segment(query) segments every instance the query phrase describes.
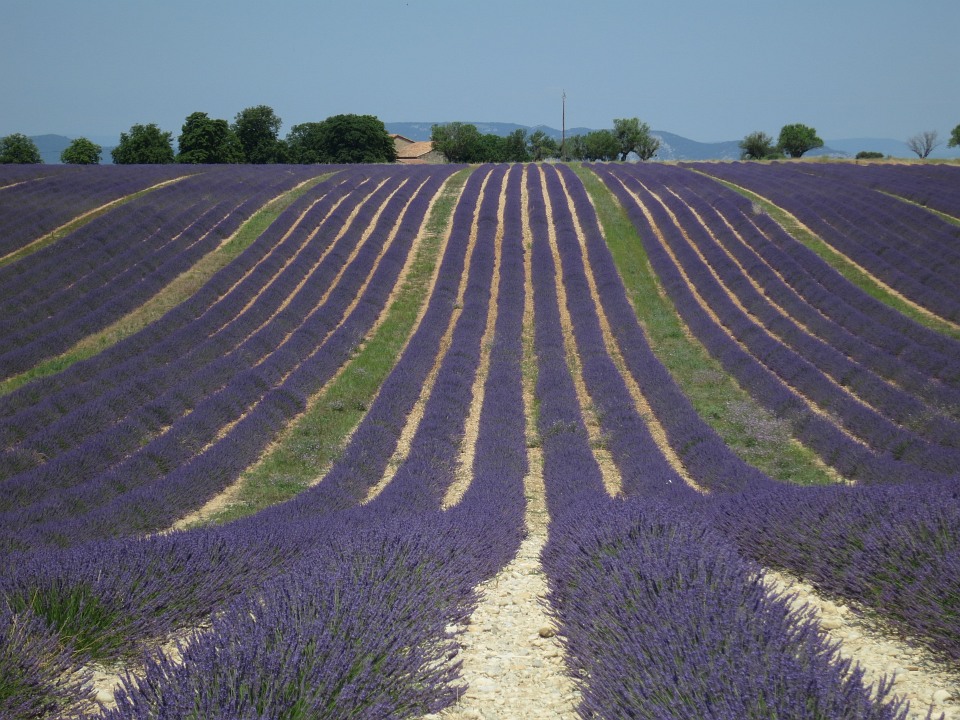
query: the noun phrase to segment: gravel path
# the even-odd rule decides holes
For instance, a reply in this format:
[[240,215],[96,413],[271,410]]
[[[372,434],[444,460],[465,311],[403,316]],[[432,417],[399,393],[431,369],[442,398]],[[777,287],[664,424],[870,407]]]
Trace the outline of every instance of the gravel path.
[[932,707],[934,719],[944,712],[945,720],[960,720],[960,668],[951,668],[922,647],[908,643],[891,633],[884,632],[866,621],[857,609],[842,603],[824,599],[808,584],[777,572],[767,571],[768,583],[776,590],[798,595],[794,602],[799,605],[807,604],[817,613],[822,630],[831,640],[839,642],[841,655],[860,665],[865,672],[865,683],[875,685],[885,676],[895,678],[893,693],[910,701],[909,719],[927,718],[927,710]]
[[513,561],[492,579],[481,585],[482,599],[461,636],[462,676],[470,686],[459,702],[438,714],[424,716],[422,720],[504,720],[518,718],[538,720],[575,718],[580,695],[565,672],[562,648],[554,635],[554,626],[541,601],[547,590],[547,582],[538,559],[546,538],[546,513],[542,483],[542,461],[538,448],[530,451],[530,472],[527,479],[528,502],[526,512],[528,534]]

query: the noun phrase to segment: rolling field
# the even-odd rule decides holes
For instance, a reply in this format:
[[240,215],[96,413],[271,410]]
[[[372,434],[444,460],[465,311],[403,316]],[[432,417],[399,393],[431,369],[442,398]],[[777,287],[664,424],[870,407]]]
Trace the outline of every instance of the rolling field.
[[[960,710],[960,167],[809,163],[699,163],[695,164],[99,167],[0,172],[0,717],[219,718],[581,717],[586,718],[902,718]],[[884,668],[875,673],[812,612],[775,587],[772,578],[793,578],[929,660],[932,673],[912,691]],[[513,607],[530,622],[531,642],[508,648],[510,631],[493,619],[484,661],[473,654],[490,609]],[[483,698],[516,682],[513,713]],[[499,655],[513,670],[490,675]]]

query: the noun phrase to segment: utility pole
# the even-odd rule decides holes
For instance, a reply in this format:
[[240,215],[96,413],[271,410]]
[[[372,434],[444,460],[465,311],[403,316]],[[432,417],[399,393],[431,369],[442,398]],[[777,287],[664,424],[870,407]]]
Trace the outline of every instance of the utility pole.
[[566,162],[565,147],[565,101],[566,97],[565,90],[563,90],[562,95],[562,129],[561,152],[561,160]]

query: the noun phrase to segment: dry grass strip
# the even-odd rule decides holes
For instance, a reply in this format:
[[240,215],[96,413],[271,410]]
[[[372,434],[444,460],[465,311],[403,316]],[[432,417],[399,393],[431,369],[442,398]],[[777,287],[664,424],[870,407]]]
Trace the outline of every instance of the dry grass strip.
[[[181,529],[203,523],[231,505],[242,492],[248,480],[248,476],[273,453],[281,448],[299,419],[311,411],[332,385],[336,383],[349,366],[350,362],[342,364],[324,386],[309,398],[304,411],[292,418],[285,431],[264,449],[259,459],[229,486],[209,500],[200,508],[183,517],[171,526],[170,530]],[[415,237],[402,269],[384,307],[369,331],[368,336],[375,334],[387,317],[388,311],[404,284],[416,257],[423,237],[423,232],[419,232]],[[397,221],[391,230],[378,257],[363,284],[344,314],[347,318],[359,302],[383,256],[395,239],[404,217],[423,187],[425,180],[412,195],[410,199],[398,215]],[[440,195],[439,191],[431,200],[424,218],[428,217]],[[226,426],[218,435],[219,440],[237,423],[239,419]],[[368,237],[376,223],[375,219],[366,230]],[[311,484],[316,484],[323,475],[319,474]],[[327,294],[337,285],[335,280]],[[351,432],[344,440],[349,440]],[[382,206],[377,215],[383,211]]]
[[[579,217],[572,211],[573,223],[579,243],[581,255],[584,259],[585,275],[600,324],[607,352],[623,379],[639,414],[646,424],[654,441],[671,466],[689,486],[702,493],[708,492],[694,480],[679,457],[669,443],[665,429],[656,416],[639,385],[628,370],[619,345],[614,335],[602,304],[592,266],[589,262],[585,235]],[[558,174],[562,186],[570,208],[574,206],[565,178]]]
[[393,478],[397,470],[409,454],[413,438],[422,420],[426,405],[434,386],[443,360],[450,348],[454,331],[461,313],[471,266],[472,257],[477,238],[479,219],[479,210],[486,194],[490,176],[489,172],[482,181],[473,219],[456,300],[446,329],[441,339],[435,360],[426,378],[419,396],[407,418],[397,446],[389,461],[383,476],[377,484],[371,488],[363,503],[369,503],[381,493]]
[[[665,250],[684,279],[697,303],[713,322],[746,352],[750,354],[749,349],[733,336],[728,331],[706,301],[699,293],[695,285],[688,276],[668,245],[649,211],[637,195],[624,186],[624,188],[631,196],[644,213],[656,236],[658,241]],[[818,406],[797,390],[788,385],[794,393],[801,397],[811,410],[833,422],[832,417]],[[823,463],[822,468],[837,482],[843,482],[843,478],[833,469]],[[843,427],[839,427],[840,431],[852,440],[862,445],[867,446],[863,441],[846,431]],[[676,224],[676,219],[665,205],[664,207]],[[818,464],[822,464],[822,460],[817,460]],[[656,198],[655,194],[651,192],[652,196]]]
[[[796,352],[784,341],[777,335],[767,328],[766,324],[749,310],[730,289],[699,249],[684,232],[684,237],[690,247],[737,308],[742,312],[758,327],[763,329],[764,333],[782,347],[791,352]],[[778,305],[764,295],[762,288],[753,281],[736,259],[731,258],[755,290],[757,290],[779,315],[799,328],[811,337],[816,336],[798,323]],[[822,376],[825,382],[844,394],[859,405],[881,414],[883,413],[848,388],[839,383],[827,374],[821,371]],[[723,250],[722,246],[717,242],[699,214],[671,191],[677,199],[685,205],[706,233],[713,239],[715,244]],[[904,427],[892,419],[886,418],[899,427]],[[882,377],[876,376],[881,380],[886,382]],[[894,387],[892,383],[887,382],[889,386]]]

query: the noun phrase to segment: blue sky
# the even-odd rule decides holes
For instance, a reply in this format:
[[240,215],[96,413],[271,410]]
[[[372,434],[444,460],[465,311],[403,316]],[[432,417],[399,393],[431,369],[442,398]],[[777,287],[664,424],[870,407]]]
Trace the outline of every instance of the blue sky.
[[246,106],[269,104],[283,120],[282,136],[296,123],[321,120],[338,113],[372,114],[389,121],[494,121],[561,126],[561,92],[567,94],[567,127],[610,127],[614,117],[638,117],[653,127],[705,142],[738,139],[757,129],[775,136],[784,123],[801,122],[815,127],[822,138],[885,137],[900,139],[935,128],[944,142],[960,118],[960,0],[677,0],[654,3],[637,0],[557,0],[547,3],[518,0],[273,0],[3,0],[0,30],[0,136],[14,132],[114,138],[135,123],[154,123],[178,136],[185,117],[196,110],[230,120]]

